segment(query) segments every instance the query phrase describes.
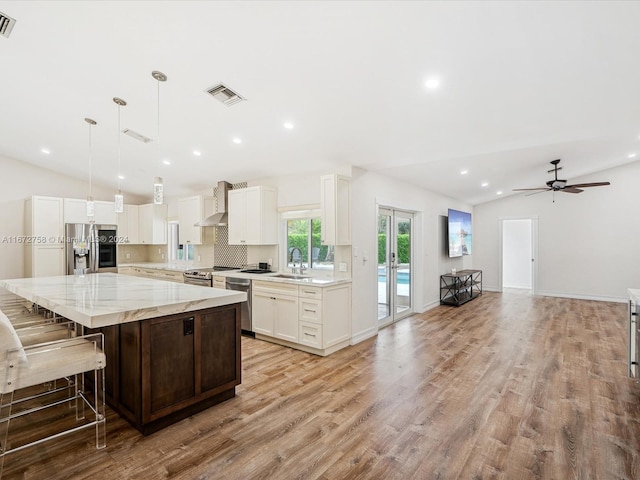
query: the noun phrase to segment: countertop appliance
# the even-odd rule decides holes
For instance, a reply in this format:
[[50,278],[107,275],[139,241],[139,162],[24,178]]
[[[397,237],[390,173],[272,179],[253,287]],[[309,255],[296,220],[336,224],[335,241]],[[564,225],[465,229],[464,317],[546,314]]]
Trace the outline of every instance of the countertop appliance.
[[260,262],[256,265],[247,266],[240,270],[241,273],[261,274],[272,273],[276,273],[270,270],[270,264]]
[[213,287],[213,272],[240,270],[236,267],[218,266],[214,266],[209,268],[203,268],[188,270],[183,273],[184,283],[188,284]]
[[65,228],[65,245],[66,271],[68,275],[75,274],[117,272],[117,225],[79,224],[66,223]]

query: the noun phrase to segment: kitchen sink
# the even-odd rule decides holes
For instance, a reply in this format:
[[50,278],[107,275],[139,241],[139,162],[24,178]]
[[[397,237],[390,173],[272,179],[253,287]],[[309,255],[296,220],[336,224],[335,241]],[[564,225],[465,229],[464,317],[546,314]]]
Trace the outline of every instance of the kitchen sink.
[[309,275],[294,274],[286,273],[280,273],[282,274],[278,274],[271,276],[274,278],[296,279],[304,279],[311,278],[311,276]]

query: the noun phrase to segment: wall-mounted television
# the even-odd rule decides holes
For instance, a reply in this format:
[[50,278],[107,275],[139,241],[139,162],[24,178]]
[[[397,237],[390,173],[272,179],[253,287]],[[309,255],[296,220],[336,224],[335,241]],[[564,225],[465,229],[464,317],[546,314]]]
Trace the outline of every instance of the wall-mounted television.
[[472,251],[472,222],[471,213],[464,212],[452,209],[448,209],[448,246],[449,257],[459,257],[465,255],[471,255]]

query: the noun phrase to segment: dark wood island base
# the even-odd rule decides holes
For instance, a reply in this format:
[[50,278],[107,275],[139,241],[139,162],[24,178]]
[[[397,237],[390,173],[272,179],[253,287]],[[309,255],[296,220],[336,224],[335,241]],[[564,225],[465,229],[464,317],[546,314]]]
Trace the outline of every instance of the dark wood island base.
[[241,383],[241,336],[239,303],[115,325],[88,331],[99,331],[104,334],[105,342],[104,348],[107,358],[105,389],[107,403],[132,425],[144,435],[149,435],[167,426],[235,396],[235,387]]

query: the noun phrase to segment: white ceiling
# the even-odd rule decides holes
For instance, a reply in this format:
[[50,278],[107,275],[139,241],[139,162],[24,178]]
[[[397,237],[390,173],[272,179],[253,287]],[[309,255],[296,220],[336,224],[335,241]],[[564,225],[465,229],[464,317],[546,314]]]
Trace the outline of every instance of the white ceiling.
[[[146,145],[125,136],[121,137],[122,188],[127,192],[151,196],[152,176],[163,175],[167,195],[182,195],[214,186],[218,180],[238,181],[305,172],[329,172],[351,164],[474,204],[494,200],[499,189],[506,195],[514,188],[544,186],[551,159],[562,158],[563,178],[571,179],[640,159],[640,2],[400,2],[366,1],[344,2],[82,1],[0,1],[0,11],[18,20],[9,39],[0,37],[0,154],[88,179],[89,151],[87,116],[99,122],[93,129],[93,182],[117,187],[118,140],[116,95],[129,103],[121,111],[121,125],[155,139]],[[222,81],[249,100],[230,107],[222,105],[203,91]],[[167,74],[168,81],[160,85],[160,149],[157,144],[157,83],[150,75],[154,69]],[[424,84],[432,76],[440,79],[440,87],[429,91]],[[282,127],[286,120],[296,125],[290,131]],[[172,160],[170,166],[161,165],[159,158]],[[236,136],[243,140],[239,146],[231,141]]]

